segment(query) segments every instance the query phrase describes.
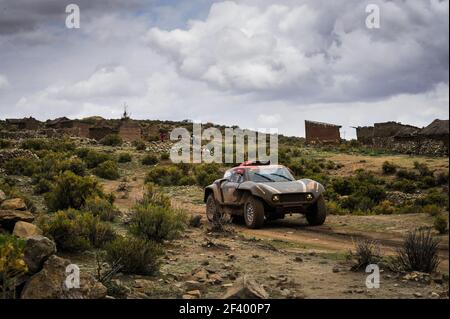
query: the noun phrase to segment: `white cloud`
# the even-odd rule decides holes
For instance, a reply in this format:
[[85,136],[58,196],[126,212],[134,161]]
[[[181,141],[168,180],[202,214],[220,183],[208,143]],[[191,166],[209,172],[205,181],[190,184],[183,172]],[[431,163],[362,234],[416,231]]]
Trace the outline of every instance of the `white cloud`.
[[[208,17],[203,21],[198,20],[192,21],[186,30],[178,29],[167,31],[154,27],[147,33],[147,42],[152,48],[174,62],[180,75],[207,83],[221,90],[237,93],[252,93],[260,98],[295,99],[305,102],[325,102],[366,100],[389,97],[396,94],[425,92],[440,82],[448,82],[448,72],[437,61],[448,55],[448,42],[438,35],[441,42],[433,39],[437,26],[448,27],[448,2],[425,2],[415,3],[375,1],[382,7],[383,28],[375,31],[367,29],[364,25],[365,13],[365,3],[348,1],[339,6],[331,5],[329,9],[318,5],[316,1],[304,1],[297,3],[252,5],[227,1],[212,5]],[[420,73],[426,74],[426,80],[416,76]],[[441,60],[448,67],[449,61]]]
[[264,125],[269,128],[269,127],[273,127],[281,122],[281,115],[277,113],[273,114],[260,114],[257,119],[257,122],[260,124]]
[[1,74],[0,75],[0,90],[6,89],[10,87],[10,84],[6,76]]

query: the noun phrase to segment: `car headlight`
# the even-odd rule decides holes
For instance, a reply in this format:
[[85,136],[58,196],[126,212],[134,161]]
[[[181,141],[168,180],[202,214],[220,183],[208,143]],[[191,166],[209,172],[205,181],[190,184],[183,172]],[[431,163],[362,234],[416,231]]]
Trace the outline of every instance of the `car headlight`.
[[307,193],[306,198],[308,201],[313,200],[314,196],[312,194],[308,194]]
[[279,195],[273,195],[272,199],[275,203],[276,202],[280,201]]

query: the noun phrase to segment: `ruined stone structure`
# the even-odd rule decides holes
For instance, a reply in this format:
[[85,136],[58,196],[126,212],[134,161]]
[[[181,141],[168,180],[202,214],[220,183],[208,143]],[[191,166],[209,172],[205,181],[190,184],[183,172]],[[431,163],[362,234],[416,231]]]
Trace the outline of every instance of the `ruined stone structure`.
[[91,124],[82,120],[71,120],[65,117],[64,117],[53,120],[46,121],[46,127],[51,128],[58,130],[63,130],[67,135],[85,138],[90,138],[90,130]]
[[425,155],[444,156],[448,156],[449,121],[435,120],[428,126],[422,129],[414,126],[393,122],[375,123],[373,127],[356,127],[357,139],[361,144],[374,147],[374,148],[391,150],[400,153]]
[[120,137],[121,137],[123,141],[131,142],[136,141],[142,139],[142,129],[138,122],[128,119],[123,119],[120,124],[118,133]]
[[306,143],[322,143],[329,144],[329,143],[333,144],[341,142],[340,131],[341,126],[332,124],[312,121],[305,121],[305,127]]
[[7,126],[8,125],[14,127],[15,129],[22,130],[38,130],[42,123],[34,118],[32,117],[28,117],[30,118],[16,119],[6,119]]

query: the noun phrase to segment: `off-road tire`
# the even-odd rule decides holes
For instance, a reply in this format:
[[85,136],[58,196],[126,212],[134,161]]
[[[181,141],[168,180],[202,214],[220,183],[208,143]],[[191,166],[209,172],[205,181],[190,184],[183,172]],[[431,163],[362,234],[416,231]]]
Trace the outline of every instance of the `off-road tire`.
[[213,222],[214,220],[214,215],[217,214],[218,214],[218,209],[216,201],[213,194],[211,194],[207,197],[206,206],[206,216],[209,222]]
[[244,205],[244,217],[245,223],[248,228],[255,229],[260,228],[263,226],[265,218],[264,209],[264,205],[262,201],[250,195]]
[[310,226],[318,226],[324,224],[324,223],[326,219],[327,211],[325,201],[322,195],[320,195],[317,201],[311,206],[306,214],[306,218]]

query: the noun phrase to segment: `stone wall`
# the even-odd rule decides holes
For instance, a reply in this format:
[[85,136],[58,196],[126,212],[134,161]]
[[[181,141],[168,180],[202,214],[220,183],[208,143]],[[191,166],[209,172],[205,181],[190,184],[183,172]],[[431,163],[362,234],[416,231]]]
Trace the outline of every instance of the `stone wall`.
[[320,143],[340,143],[341,140],[340,135],[340,130],[339,132],[340,127],[332,124],[322,123],[317,122],[305,121],[305,128],[306,142],[309,143],[319,142]]

